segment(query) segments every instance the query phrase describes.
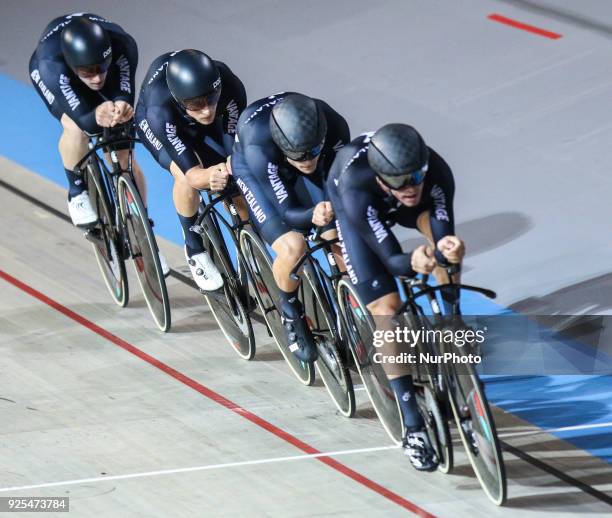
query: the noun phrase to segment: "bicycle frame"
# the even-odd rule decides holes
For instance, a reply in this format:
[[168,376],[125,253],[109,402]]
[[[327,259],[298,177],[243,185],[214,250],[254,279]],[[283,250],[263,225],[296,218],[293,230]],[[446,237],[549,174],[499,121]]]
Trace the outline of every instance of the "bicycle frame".
[[[189,230],[201,234],[204,232],[203,224],[209,215],[215,215],[211,219],[220,237],[222,237],[222,233],[220,223],[229,231],[237,253],[241,255],[238,237],[241,228],[248,224],[248,221],[242,221],[234,204],[232,198],[239,194],[232,186],[228,186],[225,190],[213,198],[214,193],[210,191],[206,191],[209,197],[209,203],[205,204],[204,209],[197,219],[195,223]],[[228,201],[228,208],[232,221],[228,221],[218,208],[218,204],[224,201]],[[225,248],[226,257],[230,258],[224,238],[220,240]],[[247,275],[249,275],[249,282],[251,282],[250,274],[247,267]],[[239,264],[241,258],[237,258]]]
[[[315,232],[309,236],[305,236],[308,242],[314,244],[310,246],[298,261],[290,273],[290,277],[295,281],[299,280],[298,273],[305,263],[310,266],[317,276],[320,285],[327,300],[329,307],[334,310],[336,319],[334,323],[340,325],[342,329],[346,329],[347,324],[342,313],[337,306],[337,300],[335,296],[337,289],[339,280],[346,275],[340,270],[336,262],[331,245],[341,242],[338,237],[328,240],[319,238],[323,227],[316,227]],[[326,259],[331,271],[331,274],[327,272],[317,259],[313,255],[320,250],[324,250]],[[338,333],[342,333],[340,329],[335,329],[335,325],[333,331],[335,341],[338,340]]]
[[[97,163],[100,169],[101,176],[100,180],[105,185],[110,202],[114,211],[115,223],[115,228],[119,229],[122,236],[125,235],[124,223],[119,213],[118,188],[118,178],[123,174],[128,174],[131,180],[134,180],[132,165],[133,155],[133,145],[141,140],[128,134],[128,130],[129,126],[124,126],[119,129],[104,128],[102,133],[89,136],[89,150],[76,165],[74,169],[75,174],[83,174],[83,166],[95,155]],[[125,170],[121,168],[117,154],[114,145],[129,143],[128,164]],[[109,153],[111,160],[111,164],[112,172],[108,167],[105,160],[98,155],[99,149]]]

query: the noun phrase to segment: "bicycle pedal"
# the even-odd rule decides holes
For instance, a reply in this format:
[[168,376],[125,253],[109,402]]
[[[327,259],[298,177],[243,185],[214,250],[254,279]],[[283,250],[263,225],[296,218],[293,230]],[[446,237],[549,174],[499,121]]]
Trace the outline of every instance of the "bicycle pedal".
[[94,244],[102,244],[103,242],[102,233],[100,229],[95,227],[87,230],[84,234],[85,239]]

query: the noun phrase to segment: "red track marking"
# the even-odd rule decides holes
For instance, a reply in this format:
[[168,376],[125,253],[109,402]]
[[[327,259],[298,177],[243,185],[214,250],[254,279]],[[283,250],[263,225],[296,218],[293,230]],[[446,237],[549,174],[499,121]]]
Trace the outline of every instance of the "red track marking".
[[562,35],[514,20],[498,14],[490,14],[487,18],[494,21],[516,28],[538,35],[551,39],[555,40],[560,39]]
[[[26,293],[51,307],[72,320],[160,370],[206,397],[246,419],[302,451],[308,454],[320,454],[321,452],[303,441],[227,399],[221,395],[146,353],[47,296],[0,269],[0,278]],[[330,457],[320,456],[315,459],[391,501],[419,516],[429,518],[436,517],[415,504]]]

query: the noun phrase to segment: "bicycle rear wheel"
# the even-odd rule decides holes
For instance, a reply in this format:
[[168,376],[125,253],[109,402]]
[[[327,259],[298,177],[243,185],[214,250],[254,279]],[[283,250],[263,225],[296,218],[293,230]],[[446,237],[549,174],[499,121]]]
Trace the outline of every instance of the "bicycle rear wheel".
[[265,246],[258,236],[250,229],[241,229],[240,238],[240,247],[250,269],[255,286],[255,292],[258,303],[270,331],[279,349],[290,368],[299,381],[305,385],[312,385],[315,378],[313,363],[306,363],[301,361],[289,350],[284,328],[278,308],[280,301],[280,294],[273,275],[271,258]]
[[368,311],[361,303],[351,284],[342,279],[339,283],[337,295],[340,307],[347,325],[347,340],[357,368],[363,381],[364,386],[376,413],[384,428],[393,441],[399,444],[403,441],[404,429],[401,411],[393,390],[381,365],[371,360],[376,350],[372,341],[375,325]]
[[254,356],[256,351],[255,340],[250,317],[241,300],[240,293],[241,288],[230,259],[224,242],[220,236],[218,228],[214,223],[212,218],[208,217],[203,223],[205,247],[212,260],[221,273],[224,281],[223,289],[204,293],[211,311],[224,335],[227,340],[238,355],[245,360],[251,360]]
[[322,292],[317,274],[308,264],[304,269],[304,273],[302,277],[302,296],[305,313],[318,349],[319,357],[315,364],[330,396],[341,414],[346,417],[353,417],[355,412],[355,398],[352,380],[348,369],[339,350],[339,340],[334,326],[335,316],[326,298]]
[[470,365],[462,365],[461,369],[466,368],[468,372],[459,374],[450,363],[447,367],[447,382],[450,405],[453,412],[460,436],[471,464],[483,489],[492,502],[499,506],[504,504],[507,493],[507,483],[503,459],[495,425],[490,409],[479,378]]
[[171,323],[170,305],[165,280],[160,263],[157,244],[145,209],[137,189],[128,175],[122,175],[118,181],[118,195],[121,211],[128,237],[135,271],[149,310],[157,326],[161,331],[166,332],[170,329]]
[[99,167],[94,158],[87,163],[87,178],[88,192],[93,209],[98,215],[98,223],[86,233],[87,239],[91,242],[102,277],[114,302],[121,307],[125,307],[129,299],[128,283],[122,248],[115,226],[114,215],[114,205],[109,199],[101,176]]

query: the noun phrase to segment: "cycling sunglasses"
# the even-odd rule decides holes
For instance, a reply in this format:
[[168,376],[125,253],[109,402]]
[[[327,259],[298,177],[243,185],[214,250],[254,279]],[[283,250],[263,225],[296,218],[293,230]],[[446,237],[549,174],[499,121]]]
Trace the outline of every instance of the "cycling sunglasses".
[[110,66],[112,61],[112,57],[110,56],[101,63],[89,66],[79,66],[75,67],[75,71],[78,76],[87,79],[95,77],[95,76],[105,74]]
[[378,173],[377,175],[384,185],[393,190],[400,190],[411,185],[413,187],[422,184],[428,170],[428,162],[420,169],[402,176],[392,176]]
[[193,111],[199,111],[209,106],[214,106],[218,103],[221,93],[221,85],[219,85],[214,91],[208,94],[194,98],[184,100],[182,104],[186,110]]
[[297,162],[302,162],[314,159],[320,155],[324,146],[325,138],[321,143],[315,146],[308,150],[302,152],[298,152],[284,151],[285,156],[290,159]]

